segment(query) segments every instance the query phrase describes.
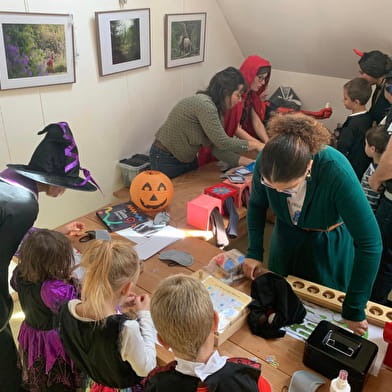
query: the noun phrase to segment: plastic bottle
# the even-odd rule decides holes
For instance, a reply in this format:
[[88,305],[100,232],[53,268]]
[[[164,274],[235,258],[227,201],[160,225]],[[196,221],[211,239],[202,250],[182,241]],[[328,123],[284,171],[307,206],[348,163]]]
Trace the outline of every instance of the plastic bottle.
[[348,372],[345,370],[340,370],[339,375],[339,376],[331,381],[330,388],[330,392],[350,392],[351,388],[347,380],[348,376]]

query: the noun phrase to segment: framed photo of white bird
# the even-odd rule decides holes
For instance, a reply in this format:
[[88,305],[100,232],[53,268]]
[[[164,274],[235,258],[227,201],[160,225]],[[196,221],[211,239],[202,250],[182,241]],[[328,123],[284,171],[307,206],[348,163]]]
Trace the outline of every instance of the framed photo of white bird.
[[206,12],[200,13],[172,14],[165,14],[165,64],[166,68],[177,67],[202,62],[204,61],[205,54]]
[[96,12],[95,15],[97,31],[97,38],[99,53],[99,61],[100,75],[103,76],[111,74],[130,70],[151,65],[150,24],[150,9],[137,9],[133,10],[124,10],[116,11]]

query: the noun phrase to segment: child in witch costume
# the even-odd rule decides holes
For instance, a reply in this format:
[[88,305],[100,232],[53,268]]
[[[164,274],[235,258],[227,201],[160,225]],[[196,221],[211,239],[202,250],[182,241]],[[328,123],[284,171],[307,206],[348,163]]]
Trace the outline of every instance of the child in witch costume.
[[[60,313],[60,335],[66,351],[77,367],[85,372],[91,379],[89,392],[135,392],[141,390],[140,381],[156,366],[155,333],[149,309],[151,300],[148,295],[137,296],[133,291],[140,273],[139,259],[130,241],[118,241],[94,240],[83,253],[81,265],[85,268],[81,297],[81,301],[75,299],[62,306]],[[134,307],[137,319],[131,319],[122,311],[123,307]]]
[[[79,176],[80,169],[78,151],[71,131],[67,123],[62,122],[49,125],[38,134],[45,134],[45,136],[34,152],[28,165],[8,165],[8,169],[0,173],[0,348],[0,385],[8,392],[19,391],[21,380],[20,371],[17,366],[17,352],[8,321],[12,313],[13,302],[8,289],[8,266],[23,237],[32,226],[38,214],[38,192],[43,192],[52,197],[60,196],[66,188],[83,191],[96,191],[96,185],[87,170],[83,169],[85,179]],[[85,226],[79,222],[74,222],[66,226],[64,234],[72,234],[73,230],[82,231]]]
[[176,360],[165,366],[153,370],[144,382],[145,392],[188,392],[229,391],[252,392],[270,392],[271,388],[268,382],[261,375],[261,364],[245,358],[230,358],[220,355],[218,351],[214,349],[214,332],[218,327],[218,316],[214,309],[208,290],[194,277],[179,274],[164,279],[159,285],[153,294],[151,302],[151,314],[158,333],[158,339],[163,346],[172,349]]
[[61,233],[50,230],[42,229],[34,232],[23,241],[21,247],[18,266],[15,268],[11,284],[18,293],[20,303],[25,316],[18,335],[19,349],[21,357],[23,381],[23,386],[32,392],[49,391],[74,391],[79,385],[79,375],[70,359],[65,352],[58,333],[56,317],[61,305],[71,299],[77,298],[77,291],[78,282],[71,279],[71,269],[74,263],[72,244],[67,237]]

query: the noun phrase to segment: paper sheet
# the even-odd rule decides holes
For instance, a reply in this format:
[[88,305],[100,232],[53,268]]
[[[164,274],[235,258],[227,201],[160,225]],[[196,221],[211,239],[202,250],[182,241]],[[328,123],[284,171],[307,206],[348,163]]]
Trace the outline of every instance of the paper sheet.
[[172,226],[168,225],[156,232],[147,237],[131,229],[126,229],[116,232],[120,235],[136,243],[134,248],[138,255],[141,260],[147,259],[157,253],[164,248],[169,245],[180,239],[184,238],[185,236],[184,232]]

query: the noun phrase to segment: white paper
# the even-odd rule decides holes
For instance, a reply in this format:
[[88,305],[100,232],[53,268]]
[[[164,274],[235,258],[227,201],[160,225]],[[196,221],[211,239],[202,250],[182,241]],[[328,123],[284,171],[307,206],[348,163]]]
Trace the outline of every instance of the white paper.
[[127,229],[115,232],[118,234],[136,243],[134,248],[138,255],[141,260],[145,260],[157,253],[164,248],[169,245],[180,239],[184,238],[185,236],[184,232],[172,226],[168,225],[156,232],[147,237],[144,236],[131,229]]

